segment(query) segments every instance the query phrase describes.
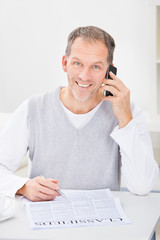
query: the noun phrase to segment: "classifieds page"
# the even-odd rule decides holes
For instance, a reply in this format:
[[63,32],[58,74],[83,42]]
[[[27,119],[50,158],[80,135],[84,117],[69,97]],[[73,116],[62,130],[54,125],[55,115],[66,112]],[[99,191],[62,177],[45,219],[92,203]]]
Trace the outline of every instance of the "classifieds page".
[[122,224],[126,224],[130,223],[121,206],[119,199],[114,197],[109,189],[103,189],[101,190],[70,190],[64,191],[66,198],[62,196],[58,197],[53,201],[37,202],[25,201],[26,210],[30,226],[33,229],[58,228],[74,227],[95,226],[113,225]]

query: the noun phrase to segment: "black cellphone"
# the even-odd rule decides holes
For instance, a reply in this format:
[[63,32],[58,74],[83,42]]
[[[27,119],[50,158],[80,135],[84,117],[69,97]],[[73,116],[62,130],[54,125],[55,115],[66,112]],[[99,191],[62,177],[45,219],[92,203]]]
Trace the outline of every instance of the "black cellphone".
[[[106,73],[105,78],[108,79],[112,79],[109,74],[110,71],[114,73],[116,76],[117,70],[117,68],[112,65],[110,65],[109,68]],[[114,95],[110,92],[106,90],[104,92],[104,97],[111,96],[112,96]]]

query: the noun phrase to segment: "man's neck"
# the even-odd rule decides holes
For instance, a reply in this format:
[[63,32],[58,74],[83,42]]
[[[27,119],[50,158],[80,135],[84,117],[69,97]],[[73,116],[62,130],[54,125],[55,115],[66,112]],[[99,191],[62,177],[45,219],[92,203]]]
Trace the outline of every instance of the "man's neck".
[[101,102],[101,98],[100,97],[94,98],[84,101],[80,101],[76,99],[73,95],[69,93],[68,88],[69,87],[62,87],[60,91],[60,99],[63,104],[67,109],[76,114],[83,114],[87,113],[93,109]]

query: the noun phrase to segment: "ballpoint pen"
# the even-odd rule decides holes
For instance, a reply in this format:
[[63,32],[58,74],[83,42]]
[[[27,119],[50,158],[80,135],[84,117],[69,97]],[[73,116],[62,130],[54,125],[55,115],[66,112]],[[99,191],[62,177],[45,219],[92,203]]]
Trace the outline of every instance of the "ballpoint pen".
[[[68,200],[68,199],[64,193],[60,190],[54,190],[66,199]],[[42,174],[41,177],[45,178],[46,179]]]
[[54,190],[66,199],[68,200],[68,199],[64,193],[60,190]]

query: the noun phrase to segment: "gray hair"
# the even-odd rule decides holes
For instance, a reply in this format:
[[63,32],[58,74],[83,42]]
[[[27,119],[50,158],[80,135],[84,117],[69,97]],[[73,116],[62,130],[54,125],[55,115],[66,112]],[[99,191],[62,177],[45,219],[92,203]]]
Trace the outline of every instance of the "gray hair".
[[77,37],[80,37],[88,41],[93,41],[100,40],[105,43],[106,46],[108,50],[108,56],[107,60],[109,64],[112,64],[113,60],[113,54],[115,46],[115,44],[114,40],[111,35],[108,34],[108,33],[101,29],[97,27],[93,26],[89,26],[85,27],[81,27],[77,28],[70,33],[68,37],[68,41],[65,53],[66,57],[67,57],[70,55],[71,51],[71,47],[74,41]]

